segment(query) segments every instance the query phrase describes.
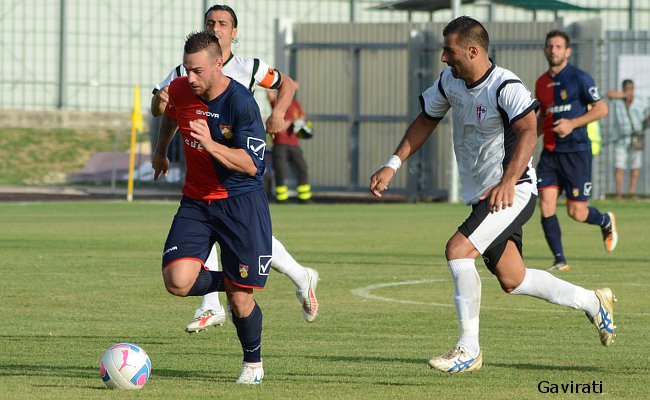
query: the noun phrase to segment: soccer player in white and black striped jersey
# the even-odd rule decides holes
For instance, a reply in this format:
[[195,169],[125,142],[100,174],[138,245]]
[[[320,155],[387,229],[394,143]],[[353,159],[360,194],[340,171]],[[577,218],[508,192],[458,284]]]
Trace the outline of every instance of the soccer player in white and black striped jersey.
[[607,347],[613,339],[613,295],[610,289],[587,290],[560,279],[543,270],[526,268],[522,254],[522,225],[533,215],[537,196],[535,171],[530,161],[537,141],[536,111],[539,104],[515,74],[497,66],[488,56],[489,36],[480,22],[468,17],[459,17],[448,24],[443,32],[444,44],[441,61],[448,65],[434,85],[425,91],[420,98],[422,111],[410,125],[392,157],[371,178],[370,191],[380,198],[399,166],[421,147],[450,108],[455,108],[452,116],[454,148],[461,180],[463,201],[472,206],[470,215],[447,242],[445,253],[455,286],[455,303],[460,330],[460,339],[448,353],[428,360],[430,367],[449,373],[460,373],[478,370],[482,364],[482,353],[479,343],[479,317],[481,293],[481,282],[475,266],[475,258],[481,255],[487,267],[496,277],[505,293],[533,296],[556,304],[583,310],[598,329],[601,343]]
[[[269,89],[276,89],[278,98],[276,106],[266,121],[265,125],[267,134],[274,134],[286,129],[284,116],[293,99],[297,85],[289,76],[271,67],[261,59],[235,55],[231,51],[232,43],[237,41],[238,25],[237,15],[230,6],[217,4],[209,8],[204,15],[204,29],[219,38],[224,62],[222,70],[223,74],[242,84],[252,92],[258,86]],[[281,242],[274,235],[272,239],[273,255],[270,267],[288,276],[296,287],[296,295],[302,306],[303,319],[311,323],[317,318],[319,305],[316,296],[316,290],[319,278],[318,272],[314,269],[304,267],[294,259]],[[225,321],[225,312],[220,302],[217,292],[204,295],[202,304],[195,312],[194,318],[186,327],[187,333],[199,332],[211,326],[220,325]],[[153,116],[163,115],[168,99],[167,88],[175,78],[186,75],[185,69],[181,63],[170,72],[164,80],[154,87],[151,108]],[[217,269],[218,265],[216,247],[214,247],[204,265],[209,269]]]

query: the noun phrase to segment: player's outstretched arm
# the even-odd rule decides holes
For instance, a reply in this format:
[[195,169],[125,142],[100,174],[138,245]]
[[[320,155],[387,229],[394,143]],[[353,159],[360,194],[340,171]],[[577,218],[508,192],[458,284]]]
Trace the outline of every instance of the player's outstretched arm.
[[282,128],[285,122],[284,119],[286,112],[293,100],[297,87],[297,83],[292,78],[285,74],[280,73],[280,85],[277,90],[277,98],[271,114],[266,121],[266,132],[271,135],[274,135],[283,130]]
[[399,161],[393,158],[372,175],[370,186],[370,192],[377,197],[381,197],[381,193],[387,189],[389,183],[400,164],[405,161],[421,147],[437,126],[439,121],[430,119],[420,113],[410,125],[393,155],[399,159]]
[[607,93],[607,97],[611,99],[625,99],[627,96],[628,95],[624,92],[620,91],[608,91]]

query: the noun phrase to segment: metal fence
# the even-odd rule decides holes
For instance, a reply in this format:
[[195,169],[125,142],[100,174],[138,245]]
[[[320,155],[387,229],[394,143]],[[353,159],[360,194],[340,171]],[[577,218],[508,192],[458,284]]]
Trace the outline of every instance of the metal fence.
[[[426,13],[371,10],[382,1],[346,0],[240,0],[226,3],[236,9],[239,19],[239,42],[232,48],[236,54],[254,55],[291,73],[300,83],[299,97],[309,115],[317,120],[318,138],[304,144],[315,190],[365,191],[369,174],[391,153],[412,117],[418,112],[417,95],[432,83],[442,67],[439,61],[442,26],[452,18],[449,11]],[[0,4],[0,39],[3,73],[0,77],[0,110],[74,110],[100,112],[131,111],[134,85],[142,87],[142,109],[148,110],[150,88],[161,79],[180,61],[185,34],[202,27],[202,16],[212,1],[78,0],[3,0]],[[572,62],[591,73],[604,92],[621,86],[621,60],[628,56],[648,56],[648,31],[622,31],[628,28],[645,29],[650,18],[650,0],[636,0],[627,7],[604,0],[572,0],[574,4],[604,8],[600,13],[563,13],[534,12],[493,4],[463,5],[462,12],[485,22],[492,39],[490,54],[498,64],[516,72],[531,89],[546,65],[541,52],[544,33],[556,25],[567,28],[575,44]],[[435,139],[397,175],[394,189],[417,194],[421,197],[446,195],[450,186],[448,124],[444,120]],[[613,191],[613,154],[607,139],[614,128],[611,116],[603,122],[605,148],[594,164],[595,195],[599,197]],[[648,194],[650,186],[645,162],[638,190]],[[256,93],[263,115],[269,112],[263,92]],[[638,67],[635,78],[650,76],[649,70]]]
[[[131,109],[133,85],[138,83],[145,94],[180,61],[184,37],[192,30],[201,29],[203,13],[214,1],[208,0],[174,1],[119,0],[2,0],[0,4],[0,54],[3,70],[0,80],[0,109],[44,110],[61,109],[92,111],[126,111]],[[222,2],[236,9],[239,20],[239,43],[234,46],[234,52],[258,57],[272,64],[280,63],[274,51],[275,20],[322,24],[343,23],[445,23],[451,19],[450,10],[431,12],[376,11],[373,7],[386,2],[373,0],[238,0]],[[603,30],[645,29],[650,18],[650,0],[636,0],[628,5],[606,0],[571,0],[574,4],[604,9],[598,13],[574,13],[533,12],[518,8],[490,3],[463,5],[461,12],[483,21],[508,22],[548,22],[566,25],[577,20],[600,17]],[[143,96],[143,110],[148,106],[148,96]],[[267,111],[265,101],[260,101],[260,106]]]
[[[443,39],[441,34],[444,24],[329,24],[295,24],[289,34],[280,28],[279,37],[293,36],[293,41],[281,40],[280,46],[288,51],[289,72],[302,83],[299,96],[308,114],[315,119],[320,133],[317,140],[302,144],[310,162],[314,186],[329,190],[366,191],[370,174],[391,154],[409,123],[419,111],[418,96],[434,82],[444,66],[439,61]],[[609,32],[606,38],[600,38],[601,20],[593,19],[574,23],[564,28],[572,37],[572,63],[591,74],[604,92],[616,88],[620,82],[618,61],[622,54],[648,54],[648,32],[621,33]],[[391,186],[391,191],[406,194],[410,199],[435,198],[453,196],[450,124],[446,118],[423,148],[398,173]],[[543,38],[549,30],[561,27],[554,23],[493,23],[485,23],[491,37],[489,54],[497,64],[514,71],[533,92],[536,79],[548,68],[543,53]],[[610,144],[614,129],[612,117],[602,122],[604,141],[603,154],[595,158],[593,176],[593,197],[600,198],[614,191],[613,172],[613,148]],[[642,169],[638,190],[645,194],[648,189],[646,168]],[[640,74],[650,76],[650,62]],[[645,89],[641,83],[637,88],[642,96]],[[536,156],[542,151],[539,144]]]

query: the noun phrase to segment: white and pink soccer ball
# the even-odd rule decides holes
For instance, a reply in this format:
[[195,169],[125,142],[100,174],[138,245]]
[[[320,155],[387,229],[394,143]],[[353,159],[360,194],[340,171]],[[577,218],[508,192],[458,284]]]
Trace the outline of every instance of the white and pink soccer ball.
[[151,371],[151,362],[145,351],[137,345],[130,343],[119,343],[110,347],[104,354],[100,363],[100,375],[102,380],[107,387],[111,389],[139,389],[143,387],[150,377]]

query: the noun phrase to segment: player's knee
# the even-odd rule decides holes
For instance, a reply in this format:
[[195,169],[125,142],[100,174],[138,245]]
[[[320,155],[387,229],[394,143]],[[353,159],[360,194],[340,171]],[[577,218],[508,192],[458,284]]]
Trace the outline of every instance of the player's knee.
[[569,207],[567,211],[568,216],[574,220],[577,221],[581,222],[585,219],[584,218],[583,214],[585,214],[583,210],[579,208],[575,207]]
[[231,300],[230,303],[231,308],[234,315],[239,318],[243,318],[249,315],[253,309],[255,305],[254,299],[252,297],[249,299],[244,299],[238,298],[240,299]]
[[166,289],[169,293],[176,296],[185,297],[188,293],[192,287],[194,282],[181,275],[163,274],[163,278]]
[[460,258],[455,256],[457,252],[456,249],[450,240],[446,245],[445,251],[445,255],[447,259],[448,260],[452,260]]
[[175,282],[171,281],[165,281],[165,286],[167,291],[171,294],[177,296],[183,297],[187,296],[188,293],[191,287],[192,286],[184,285],[180,285]]
[[445,253],[447,260],[453,260],[457,259],[466,258],[465,247],[457,240],[452,238],[446,243]]
[[518,282],[513,279],[499,279],[499,283],[501,288],[504,292],[509,294],[513,292],[521,283],[522,282]]

